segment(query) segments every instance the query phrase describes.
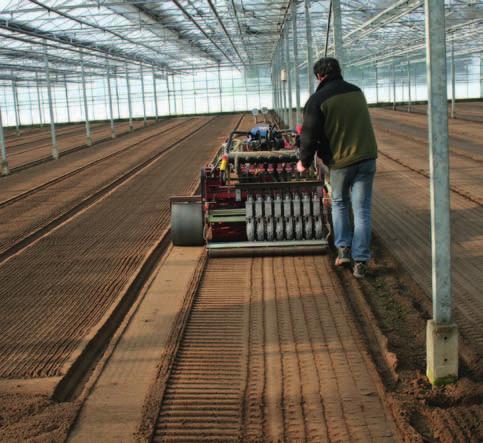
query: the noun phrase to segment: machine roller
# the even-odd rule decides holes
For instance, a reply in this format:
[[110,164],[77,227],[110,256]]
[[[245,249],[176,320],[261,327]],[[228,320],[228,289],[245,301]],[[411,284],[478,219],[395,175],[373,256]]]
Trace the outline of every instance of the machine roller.
[[172,197],[171,202],[171,225],[173,244],[180,246],[196,246],[205,244],[211,256],[268,255],[321,253],[327,247],[330,230],[330,205],[328,186],[321,171],[312,168],[303,174],[296,172],[298,135],[291,131],[281,131],[267,124],[260,124],[248,132],[235,131],[221,148],[213,164],[208,165],[201,170],[200,195],[189,197]]

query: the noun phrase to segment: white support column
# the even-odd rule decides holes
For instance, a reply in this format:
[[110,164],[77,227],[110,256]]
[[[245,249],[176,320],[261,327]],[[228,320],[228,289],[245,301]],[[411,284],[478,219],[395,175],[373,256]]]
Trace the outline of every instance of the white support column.
[[30,84],[28,84],[27,91],[28,94],[29,110],[31,121],[31,126],[33,126],[34,122],[33,112],[32,105],[32,101]]
[[308,92],[309,96],[314,92],[315,88],[315,77],[313,73],[313,67],[314,63],[313,58],[313,49],[312,32],[310,12],[309,10],[310,4],[310,0],[304,0],[304,4],[306,32],[307,50],[307,70]]
[[194,68],[193,70],[192,81],[193,93],[194,111],[195,114],[199,113],[197,111],[196,91],[196,87],[195,80]]
[[407,61],[407,65],[408,83],[408,108],[407,110],[410,114],[412,105],[411,100],[411,70],[410,59],[408,55]]
[[36,71],[35,76],[36,86],[37,98],[38,110],[39,116],[40,126],[43,127],[43,115],[41,103],[40,87],[39,85],[38,74]]
[[246,65],[243,70],[244,87],[245,93],[245,110],[248,110],[248,97],[247,78],[247,74]]
[[3,125],[1,107],[0,109],[0,141],[1,161],[1,165],[2,175],[5,175],[4,176],[9,174],[9,168],[8,163],[6,146]]
[[257,73],[257,80],[258,104],[259,109],[261,109],[261,91],[260,78],[260,74],[259,67],[256,67]]
[[90,125],[89,118],[89,114],[87,96],[85,72],[83,53],[80,54],[81,66],[82,92],[83,92],[84,113],[86,133],[86,142],[87,146],[92,146],[92,138]]
[[16,80],[13,80],[14,75],[12,71],[12,94],[14,103],[14,113],[15,117],[16,133],[18,135],[20,135],[20,124],[21,126],[19,107],[18,99],[18,95],[16,83]]
[[221,69],[219,63],[218,65],[218,74],[219,92],[220,111],[221,112],[223,112],[222,93],[222,88],[221,73]]
[[379,103],[379,92],[378,85],[379,81],[378,76],[378,69],[377,62],[376,60],[375,67],[375,82],[376,100],[376,104]]
[[117,69],[118,68],[115,68],[115,89],[116,95],[117,113],[117,117],[119,121],[121,117],[120,105],[119,88],[118,80]]
[[146,107],[145,96],[144,79],[144,75],[143,66],[141,62],[140,66],[140,70],[141,90],[142,97],[143,111],[143,124],[145,128],[147,125]]
[[129,72],[128,65],[129,64],[125,63],[125,71],[127,90],[127,99],[128,103],[129,119],[129,130],[131,131],[133,130],[132,111],[131,94],[130,89]]
[[111,86],[111,76],[110,71],[109,60],[108,59],[106,60],[107,64],[107,88],[108,92],[109,112],[110,120],[111,132],[111,136],[113,139],[116,138],[115,126],[114,121],[114,117]]
[[174,78],[174,76],[173,74],[171,78],[172,84],[172,92],[174,107],[174,114],[177,115],[178,115],[177,108],[177,103],[176,90],[176,86]]
[[155,69],[153,65],[152,69],[153,89],[153,94],[155,109],[155,120],[157,121],[159,118],[158,104],[157,91],[156,84]]
[[433,319],[427,322],[427,360],[426,373],[431,383],[437,385],[456,381],[458,374],[458,331],[453,319],[452,305],[450,207],[448,136],[448,122],[445,23],[445,15],[444,2],[437,0],[425,0],[426,56],[428,95],[428,112],[431,212],[432,274]]
[[208,76],[208,72],[209,71],[205,70],[205,83],[206,93],[207,109],[208,115],[210,112],[210,108],[209,91]]
[[393,110],[397,109],[396,108],[396,75],[395,64],[395,60],[392,67],[393,69],[392,74],[393,72]]
[[343,45],[342,26],[340,0],[332,0],[333,18],[334,45],[334,53],[339,62],[342,72],[344,72],[345,57]]
[[293,114],[292,91],[292,77],[290,69],[292,65],[291,60],[290,54],[289,39],[289,28],[287,27],[284,40],[285,40],[285,51],[286,61],[285,65],[287,73],[288,99],[288,119],[287,124],[289,128],[293,128],[295,126],[293,122]]
[[56,137],[55,118],[53,106],[51,87],[50,78],[49,65],[47,49],[48,48],[44,47],[44,57],[46,76],[48,96],[49,107],[50,119],[50,123],[52,146],[52,155],[53,159],[58,159],[59,155]]
[[456,73],[455,66],[454,45],[454,39],[451,44],[451,92],[452,90],[451,99],[451,118],[454,119],[455,117],[455,100],[456,90],[455,92],[456,86]]
[[70,112],[69,99],[68,92],[68,88],[67,83],[66,76],[64,73],[64,84],[65,90],[66,106],[66,110],[68,119],[68,123],[72,122],[71,121]]
[[301,108],[300,87],[300,83],[298,67],[298,48],[297,29],[297,18],[296,3],[292,3],[292,27],[293,41],[294,63],[294,78],[295,82],[296,102],[296,106],[295,125],[301,123]]
[[169,74],[167,74],[166,77],[166,87],[167,91],[168,107],[168,115],[170,116],[172,115],[171,108],[171,97],[169,79]]

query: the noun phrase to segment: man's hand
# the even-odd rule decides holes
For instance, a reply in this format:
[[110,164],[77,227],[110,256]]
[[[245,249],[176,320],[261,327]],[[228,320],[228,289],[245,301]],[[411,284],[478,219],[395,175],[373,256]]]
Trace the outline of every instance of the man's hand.
[[297,163],[296,168],[297,166],[297,171],[300,173],[302,173],[306,171],[306,169],[303,165],[300,159]]

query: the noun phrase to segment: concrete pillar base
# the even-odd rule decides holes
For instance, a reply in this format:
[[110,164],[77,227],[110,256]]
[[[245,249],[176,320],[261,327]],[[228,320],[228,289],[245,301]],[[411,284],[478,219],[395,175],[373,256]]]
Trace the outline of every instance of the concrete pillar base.
[[426,374],[430,382],[434,386],[439,386],[455,382],[458,377],[458,330],[456,324],[437,324],[432,320],[427,321],[426,336],[426,342],[427,364]]
[[87,146],[92,146],[93,142],[92,143],[92,139],[93,138],[89,137],[87,139]]
[[2,175],[7,176],[5,175],[9,175],[9,167],[7,161],[2,161],[1,166],[2,171]]

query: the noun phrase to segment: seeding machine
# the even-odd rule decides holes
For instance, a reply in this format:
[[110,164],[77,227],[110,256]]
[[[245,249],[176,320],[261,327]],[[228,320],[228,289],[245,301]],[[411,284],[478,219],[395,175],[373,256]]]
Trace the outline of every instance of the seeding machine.
[[296,131],[282,130],[268,122],[258,122],[255,116],[255,126],[248,132],[234,131],[222,146],[213,163],[207,165],[201,170],[200,195],[189,197],[172,197],[171,202],[171,228],[173,244],[180,246],[206,245],[211,256],[265,255],[320,253],[327,247],[330,231],[330,199],[323,167],[320,163],[301,174],[297,170],[299,136]]

